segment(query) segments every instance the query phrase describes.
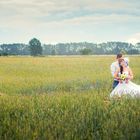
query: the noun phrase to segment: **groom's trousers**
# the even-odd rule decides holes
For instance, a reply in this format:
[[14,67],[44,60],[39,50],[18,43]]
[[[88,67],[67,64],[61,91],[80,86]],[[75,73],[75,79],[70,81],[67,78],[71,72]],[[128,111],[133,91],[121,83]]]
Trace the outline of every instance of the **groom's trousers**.
[[119,83],[119,81],[115,80],[114,79],[113,86],[113,90]]

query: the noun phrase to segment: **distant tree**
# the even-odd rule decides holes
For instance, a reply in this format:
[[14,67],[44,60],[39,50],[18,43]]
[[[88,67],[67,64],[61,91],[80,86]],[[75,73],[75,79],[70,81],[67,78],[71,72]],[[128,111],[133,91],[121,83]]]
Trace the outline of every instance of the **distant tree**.
[[56,55],[56,51],[53,49],[51,53],[51,55]]
[[42,54],[42,49],[43,51],[41,44],[41,43],[38,39],[34,38],[30,40],[29,43],[30,54],[33,56],[43,55]]
[[60,43],[56,45],[57,51],[59,55],[63,55],[67,53],[66,50],[67,44],[61,43]]
[[140,43],[139,42],[137,43],[136,44],[135,46],[140,48]]
[[88,48],[83,48],[85,49],[80,50],[81,54],[84,55],[88,55],[92,53],[92,50]]
[[93,43],[83,42],[75,43],[77,42],[69,43],[60,43],[53,45],[55,44],[45,44],[41,45],[40,41],[34,38],[34,39],[31,40],[29,44],[18,43],[8,44],[0,44],[0,55],[30,55],[30,54],[34,56],[43,54],[44,55],[76,55],[83,54],[81,55],[96,54],[116,54],[121,52],[126,54],[140,54],[140,43],[138,43],[135,45],[125,42],[110,42],[97,44]]
[[139,54],[140,52],[140,43],[137,43],[135,46],[138,51]]
[[121,54],[126,55],[127,53],[123,48],[120,52]]
[[139,54],[139,51],[135,49],[132,49],[128,51],[128,54],[134,55],[132,54]]
[[1,55],[4,56],[8,56],[8,53],[5,52]]

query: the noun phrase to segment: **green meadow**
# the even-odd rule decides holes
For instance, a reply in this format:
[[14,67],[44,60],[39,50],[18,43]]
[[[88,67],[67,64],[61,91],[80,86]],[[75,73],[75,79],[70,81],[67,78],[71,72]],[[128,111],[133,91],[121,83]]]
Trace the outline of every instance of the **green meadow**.
[[[111,63],[115,60],[115,56],[57,56],[51,57],[0,57],[0,140],[136,140],[140,139],[140,99],[120,98],[110,99],[109,96],[112,89],[112,84],[113,78],[111,77],[110,68]],[[130,60],[130,66],[133,70],[134,76],[133,82],[134,82],[140,85],[140,56],[129,56]]]

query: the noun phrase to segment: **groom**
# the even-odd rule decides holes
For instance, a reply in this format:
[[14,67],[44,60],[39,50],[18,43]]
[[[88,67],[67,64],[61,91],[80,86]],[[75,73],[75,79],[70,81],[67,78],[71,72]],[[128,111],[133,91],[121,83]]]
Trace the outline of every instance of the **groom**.
[[[116,59],[116,61],[112,63],[110,67],[111,69],[111,73],[113,77],[114,78],[114,77],[115,72],[119,69],[120,65],[121,60],[122,62],[123,56],[122,54],[117,54]],[[114,80],[113,85],[113,90],[119,83],[118,79],[115,79]]]

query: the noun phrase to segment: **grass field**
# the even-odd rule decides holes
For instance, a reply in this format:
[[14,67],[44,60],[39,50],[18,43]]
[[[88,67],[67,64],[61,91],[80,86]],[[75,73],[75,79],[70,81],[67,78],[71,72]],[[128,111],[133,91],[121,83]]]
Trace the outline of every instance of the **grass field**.
[[[68,57],[0,57],[0,110],[0,140],[41,140],[91,140],[119,140],[117,139],[126,140],[131,140],[140,139],[140,99],[130,99],[122,98],[111,100],[109,97],[112,85],[112,78],[110,72],[110,65],[114,60],[114,56],[72,56]],[[134,73],[134,82],[140,85],[140,56],[130,56],[130,66]]]

